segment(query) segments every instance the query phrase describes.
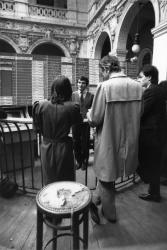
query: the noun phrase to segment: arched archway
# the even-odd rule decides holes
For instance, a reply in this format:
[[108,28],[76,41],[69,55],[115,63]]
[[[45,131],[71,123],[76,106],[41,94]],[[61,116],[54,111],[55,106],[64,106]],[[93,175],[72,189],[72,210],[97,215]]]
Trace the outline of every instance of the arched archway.
[[100,59],[104,56],[108,54],[111,50],[111,45],[110,38],[107,32],[105,31],[103,31],[98,38],[97,41],[95,49],[95,54],[94,58],[99,59]]
[[[139,65],[141,65],[139,54],[147,47],[153,54],[153,37],[152,30],[155,26],[156,20],[156,15],[152,1],[140,1],[135,1],[128,6],[124,11],[124,14],[120,21],[116,31],[115,39],[114,44],[114,49],[119,57],[128,74],[133,77],[136,77],[139,69]],[[129,62],[133,61],[131,59],[137,57],[132,51],[132,47],[134,43],[134,38],[136,33],[140,34],[139,35],[140,53],[136,55],[138,56],[138,60],[133,62],[133,64],[129,63],[126,64],[127,60]],[[150,60],[153,59],[151,55]]]
[[57,41],[53,40],[48,41],[48,39],[40,39],[30,47],[27,53],[30,54],[37,54],[52,55],[66,57],[70,57],[70,54],[66,47],[61,43]]
[[32,54],[43,55],[47,55],[58,56],[62,57],[65,56],[64,52],[57,46],[53,44],[49,43],[44,43],[42,44],[41,44],[34,48],[34,51],[33,49]]
[[[139,2],[141,1],[136,1],[135,3],[129,7],[127,12],[126,10],[126,15],[124,15],[124,19],[121,21],[121,25],[119,25],[115,39],[115,50],[118,51],[123,51],[128,53],[128,57],[132,56],[132,51],[130,51],[134,41],[134,36],[136,32],[138,32],[140,37],[140,43],[142,48],[146,47],[153,47],[153,37],[151,33],[151,29],[155,26],[155,14],[153,6],[151,2],[152,1]],[[149,42],[149,46],[148,45]]]
[[5,36],[0,35],[0,53],[20,53],[20,50],[18,46],[17,48],[17,45],[9,38]]
[[3,53],[1,52],[6,53],[16,53],[15,49],[7,42],[3,40],[0,39],[0,53]]
[[9,60],[7,63],[5,58],[4,60],[4,55],[8,57],[10,55],[11,57],[14,53],[15,55],[16,53],[15,47],[10,44],[13,44],[12,41],[8,42],[6,38],[0,36],[0,55],[2,55],[0,69],[0,97],[2,100],[2,104],[3,102],[3,97],[7,98],[8,102],[12,104],[13,98],[12,100],[13,92],[13,80],[12,78],[13,64],[12,60]]
[[141,52],[139,56],[139,57],[138,61],[139,59],[138,66],[138,71],[140,71],[142,67],[146,64],[151,64],[152,62],[152,50],[151,50],[148,48],[144,48]]

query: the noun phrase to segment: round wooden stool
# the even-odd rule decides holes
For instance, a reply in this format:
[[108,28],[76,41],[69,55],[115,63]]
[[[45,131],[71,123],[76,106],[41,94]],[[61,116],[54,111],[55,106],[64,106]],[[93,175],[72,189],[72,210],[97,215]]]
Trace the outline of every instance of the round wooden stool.
[[[43,223],[47,224],[47,225],[53,229],[53,238],[48,241],[44,248],[45,250],[50,242],[53,242],[53,250],[57,249],[57,238],[68,235],[72,236],[73,240],[73,248],[71,249],[78,250],[80,241],[83,241],[83,249],[88,249],[88,221],[89,207],[91,200],[91,192],[87,187],[82,184],[74,182],[68,181],[62,181],[49,184],[43,187],[38,193],[36,197],[37,211],[37,227],[36,250],[43,250]],[[65,218],[70,218],[70,224],[66,225],[57,224],[57,222]],[[82,222],[83,224],[83,237],[84,238],[80,237],[79,227]],[[58,234],[58,230],[70,230],[69,233],[62,233]]]

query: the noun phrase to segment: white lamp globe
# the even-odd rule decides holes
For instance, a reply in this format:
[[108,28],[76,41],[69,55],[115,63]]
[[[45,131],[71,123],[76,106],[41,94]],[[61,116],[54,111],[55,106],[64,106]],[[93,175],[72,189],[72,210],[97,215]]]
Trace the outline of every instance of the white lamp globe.
[[132,47],[132,52],[136,54],[140,52],[140,45],[136,44],[135,43]]

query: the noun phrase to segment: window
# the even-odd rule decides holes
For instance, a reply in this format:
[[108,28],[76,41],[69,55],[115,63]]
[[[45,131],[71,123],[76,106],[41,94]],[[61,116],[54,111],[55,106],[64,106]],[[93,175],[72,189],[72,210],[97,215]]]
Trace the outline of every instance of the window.
[[54,6],[54,0],[37,0],[37,4],[42,5],[50,6]]
[[10,70],[5,70],[1,69],[0,72],[0,95],[3,96],[12,96],[12,71]]

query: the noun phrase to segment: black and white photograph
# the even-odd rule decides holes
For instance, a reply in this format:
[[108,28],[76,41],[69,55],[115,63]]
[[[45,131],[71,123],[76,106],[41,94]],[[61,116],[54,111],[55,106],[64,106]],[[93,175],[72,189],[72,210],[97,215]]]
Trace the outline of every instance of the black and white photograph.
[[0,250],[163,250],[167,250],[167,0],[0,0]]

